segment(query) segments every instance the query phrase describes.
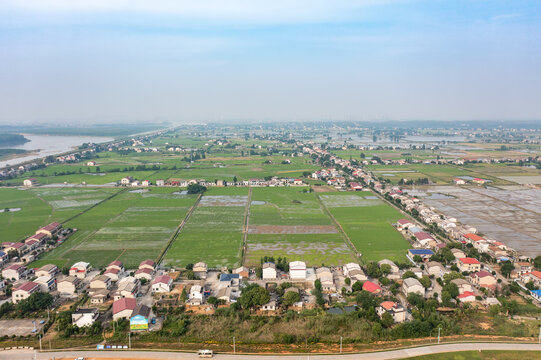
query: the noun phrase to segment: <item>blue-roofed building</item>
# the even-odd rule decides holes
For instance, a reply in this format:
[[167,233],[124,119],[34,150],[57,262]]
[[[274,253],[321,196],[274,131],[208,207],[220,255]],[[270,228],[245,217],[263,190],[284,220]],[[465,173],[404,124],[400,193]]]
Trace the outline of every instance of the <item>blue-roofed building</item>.
[[541,302],[541,290],[531,290],[530,293],[533,298],[540,302]]
[[236,286],[239,284],[240,280],[240,275],[238,274],[220,274],[219,280],[220,282],[220,286],[226,285],[227,286]]
[[430,259],[430,257],[434,255],[434,252],[432,250],[428,249],[410,249],[409,248],[408,253],[409,256],[412,260],[415,255],[420,256],[423,260],[426,259]]
[[3,251],[0,251],[0,261],[5,261],[6,257],[7,259],[7,254]]
[[408,231],[413,234],[424,231],[420,228],[416,226],[412,226],[408,228]]

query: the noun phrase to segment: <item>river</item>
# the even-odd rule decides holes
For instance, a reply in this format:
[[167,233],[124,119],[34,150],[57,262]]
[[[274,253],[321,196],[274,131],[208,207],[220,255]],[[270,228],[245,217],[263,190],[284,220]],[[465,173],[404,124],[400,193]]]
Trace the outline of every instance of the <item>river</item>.
[[11,166],[35,159],[66,152],[73,150],[84,143],[99,143],[111,141],[115,139],[109,137],[87,136],[67,136],[45,135],[23,134],[30,141],[17,146],[2,146],[1,148],[8,148],[28,150],[36,152],[30,155],[26,155],[8,160],[0,161],[0,168],[7,166]]

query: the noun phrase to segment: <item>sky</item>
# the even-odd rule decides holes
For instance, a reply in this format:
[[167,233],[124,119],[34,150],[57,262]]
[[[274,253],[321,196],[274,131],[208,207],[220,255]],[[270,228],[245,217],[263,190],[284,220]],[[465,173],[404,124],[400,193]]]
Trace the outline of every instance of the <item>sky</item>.
[[155,122],[337,120],[541,120],[541,5],[540,1],[434,0],[421,1],[411,0],[294,0],[1,0],[0,5],[0,124],[45,123],[87,124],[110,122]]

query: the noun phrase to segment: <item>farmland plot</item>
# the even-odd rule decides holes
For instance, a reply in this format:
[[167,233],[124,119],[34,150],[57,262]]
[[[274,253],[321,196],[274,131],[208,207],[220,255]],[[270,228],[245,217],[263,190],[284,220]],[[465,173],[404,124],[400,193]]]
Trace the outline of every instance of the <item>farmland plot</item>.
[[211,188],[205,193],[197,207],[167,253],[164,261],[166,265],[177,266],[185,266],[190,263],[195,263],[199,261],[204,261],[211,267],[227,266],[231,267],[239,265],[241,256],[242,233],[248,196],[248,188]]
[[[403,217],[401,213],[382,201],[374,199],[365,192],[361,193],[337,193],[320,195],[323,202],[348,236],[356,248],[362,255],[363,261],[377,261],[385,258],[398,261],[404,261],[406,251],[410,246],[408,242],[391,224]],[[358,206],[359,200],[352,201],[352,196],[356,196],[362,200]]]
[[111,260],[119,259],[129,268],[134,268],[144,259],[156,259],[164,249],[176,228],[184,218],[189,208],[194,204],[196,196],[190,195],[176,195],[172,193],[175,189],[167,189],[153,189],[147,193],[125,192],[97,206],[74,220],[67,223],[68,226],[78,230],[70,239],[51,252],[46,254],[37,264],[54,263],[60,266],[68,266],[77,261],[88,261],[95,267],[101,267],[107,265]]
[[262,256],[286,257],[289,261],[298,260],[305,261],[309,266],[332,265],[339,265],[354,259],[352,253],[333,224],[320,205],[315,194],[302,192],[306,188],[292,187],[290,188],[254,188],[252,194],[246,263],[251,266],[258,265]]
[[55,188],[38,188],[34,189],[0,189],[0,209],[12,209],[12,211],[0,213],[0,226],[2,230],[2,241],[17,241],[34,233],[37,228],[53,221],[62,222],[101,201],[119,190],[115,189]]

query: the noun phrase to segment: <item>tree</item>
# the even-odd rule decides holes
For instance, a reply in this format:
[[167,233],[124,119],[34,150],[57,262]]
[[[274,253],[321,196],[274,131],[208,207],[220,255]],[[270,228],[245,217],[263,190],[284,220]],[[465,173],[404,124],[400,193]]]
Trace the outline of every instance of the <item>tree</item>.
[[187,190],[188,194],[196,194],[203,193],[207,189],[206,187],[199,184],[190,184],[189,186],[188,184]]
[[283,297],[282,302],[285,306],[289,306],[299,301],[300,301],[300,297],[299,293],[292,291],[287,291]]
[[443,286],[442,289],[442,294],[444,290],[446,292],[453,298],[455,298],[459,295],[459,291],[458,287],[455,283],[449,282],[449,283]]
[[[541,255],[538,255],[534,260],[534,266],[539,269],[541,269]],[[539,164],[541,164],[540,162]]]
[[48,293],[37,292],[30,295],[27,299],[23,300],[17,304],[17,308],[20,312],[24,314],[45,309],[53,304],[54,300],[53,296]]
[[514,265],[509,261],[507,261],[501,264],[503,265],[500,266],[500,270],[503,276],[504,275],[505,277],[509,277],[509,276],[514,269]]
[[377,263],[373,262],[371,262],[366,266],[367,274],[370,277],[374,278],[378,278],[380,277],[382,273],[380,268]]
[[363,284],[362,282],[358,281],[356,281],[352,286],[352,291],[357,292],[362,290]]
[[349,286],[350,284],[351,286],[351,280],[348,276],[348,278],[345,278],[345,284]]
[[391,273],[391,266],[388,264],[382,264],[380,267],[381,272],[385,275],[387,275]]
[[384,327],[387,328],[391,327],[394,323],[394,319],[392,315],[390,313],[386,312],[382,315],[381,320],[381,322]]
[[419,279],[420,283],[425,287],[425,289],[429,288],[432,284],[430,278],[426,277],[421,277],[423,278]]
[[417,278],[417,276],[411,271],[409,270],[407,271],[402,275],[402,279],[413,278]]
[[269,302],[270,296],[267,290],[263,288],[256,284],[250,284],[242,290],[241,296],[237,299],[242,308],[246,309],[255,307],[263,305]]
[[316,281],[315,279],[314,285],[315,289],[321,292],[322,291],[322,287],[321,282],[318,278]]

